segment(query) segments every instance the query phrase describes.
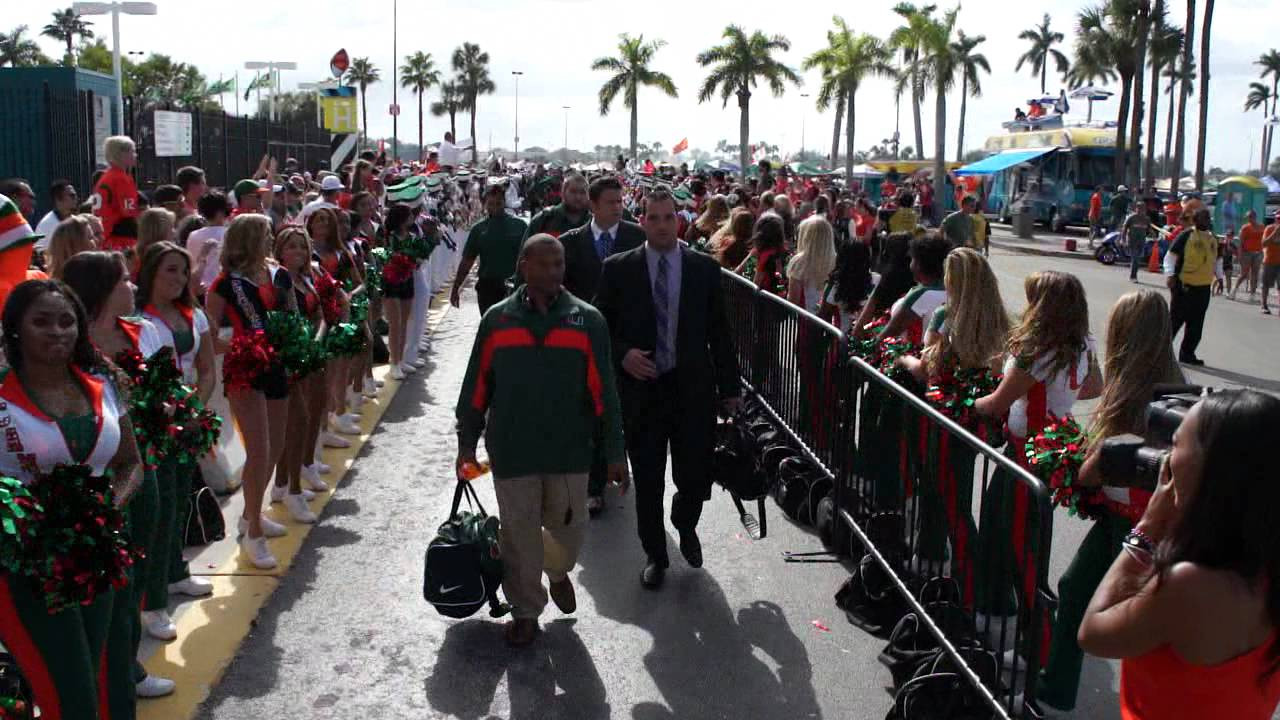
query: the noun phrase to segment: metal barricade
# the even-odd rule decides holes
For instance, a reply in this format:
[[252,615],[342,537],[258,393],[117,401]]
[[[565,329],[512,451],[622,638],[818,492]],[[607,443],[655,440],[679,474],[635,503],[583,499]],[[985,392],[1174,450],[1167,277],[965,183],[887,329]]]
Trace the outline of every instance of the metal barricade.
[[[730,330],[748,392],[756,394],[803,455],[834,479],[837,514],[836,548],[855,559],[869,555],[883,569],[910,612],[914,612],[966,681],[989,706],[996,718],[1021,717],[1024,709],[1013,707],[1016,693],[1034,701],[1039,671],[1048,659],[1050,612],[1057,600],[1047,585],[1052,532],[1052,503],[1045,485],[998,449],[946,417],[921,397],[922,393],[899,384],[847,351],[847,340],[838,328],[727,270],[722,274]],[[920,594],[927,580],[939,577],[955,581],[961,607],[976,619],[974,641],[943,630],[926,609]],[[966,659],[975,641],[995,660],[996,676],[982,678]]]

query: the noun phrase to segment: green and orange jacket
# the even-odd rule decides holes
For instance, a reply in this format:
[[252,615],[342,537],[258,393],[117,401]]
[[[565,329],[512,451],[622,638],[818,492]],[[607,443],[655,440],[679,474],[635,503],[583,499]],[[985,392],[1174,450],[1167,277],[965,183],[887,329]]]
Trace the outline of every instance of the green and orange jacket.
[[622,423],[607,326],[601,314],[588,303],[563,290],[544,315],[530,304],[524,287],[490,309],[481,320],[456,409],[459,448],[474,449],[483,433],[495,477],[508,478],[536,474],[569,474],[589,472],[596,442],[603,443],[603,454],[608,463],[624,461]]

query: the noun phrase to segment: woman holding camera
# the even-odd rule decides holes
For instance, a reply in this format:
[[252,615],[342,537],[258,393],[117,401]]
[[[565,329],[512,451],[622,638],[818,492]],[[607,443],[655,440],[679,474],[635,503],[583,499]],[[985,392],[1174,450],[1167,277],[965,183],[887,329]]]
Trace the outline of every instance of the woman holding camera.
[[1280,651],[1275,631],[1280,622],[1280,485],[1275,482],[1272,435],[1280,423],[1280,399],[1253,390],[1231,390],[1208,395],[1190,410],[1173,437],[1173,448],[1162,468],[1156,491],[1089,605],[1078,637],[1082,649],[1096,656],[1121,659],[1121,716],[1129,720],[1217,717],[1245,720],[1270,718],[1280,700]]
[[[1105,380],[1090,435],[1090,448],[1077,481],[1082,486],[1098,486],[1104,483],[1099,471],[1100,451],[1104,439],[1127,433],[1142,435],[1146,432],[1146,410],[1157,384],[1183,382],[1182,372],[1174,359],[1169,331],[1169,308],[1163,297],[1155,290],[1142,290],[1123,295],[1112,308],[1108,319],[1103,367]],[[1120,552],[1123,538],[1132,528],[1134,518],[1141,515],[1144,508],[1112,501],[1095,520],[1058,583],[1059,603],[1052,630],[1048,662],[1043,671],[1036,699],[1053,708],[1067,712],[1074,708],[1080,678],[1083,655],[1076,637],[1088,603],[1111,563]]]

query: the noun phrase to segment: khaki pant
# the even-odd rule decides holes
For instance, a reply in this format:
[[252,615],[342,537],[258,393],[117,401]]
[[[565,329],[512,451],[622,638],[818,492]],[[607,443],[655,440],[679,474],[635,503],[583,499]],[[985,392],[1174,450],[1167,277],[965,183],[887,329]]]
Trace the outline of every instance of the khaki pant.
[[503,590],[507,601],[513,606],[513,618],[537,618],[547,603],[548,595],[542,581],[544,570],[551,583],[563,580],[574,566],[583,542],[588,514],[586,508],[588,473],[532,475],[494,480],[501,523],[500,544],[504,568]]

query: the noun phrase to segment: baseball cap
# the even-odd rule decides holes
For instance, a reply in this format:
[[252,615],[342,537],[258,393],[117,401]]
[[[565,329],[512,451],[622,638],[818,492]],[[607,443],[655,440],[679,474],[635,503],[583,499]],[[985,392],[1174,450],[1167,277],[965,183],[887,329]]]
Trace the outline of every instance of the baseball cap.
[[259,186],[258,182],[251,179],[244,179],[236,183],[233,187],[232,193],[237,199],[253,193],[258,193],[265,192],[267,188]]
[[1127,186],[1123,184],[1122,184],[1117,187],[1117,192],[1124,192],[1128,190]]
[[262,190],[266,190],[270,189],[271,192],[276,193],[281,193],[284,189],[281,184],[269,183],[266,179],[258,181],[258,187]]
[[327,175],[321,182],[321,189],[323,192],[336,191],[341,191],[344,187],[341,180],[336,175]]

